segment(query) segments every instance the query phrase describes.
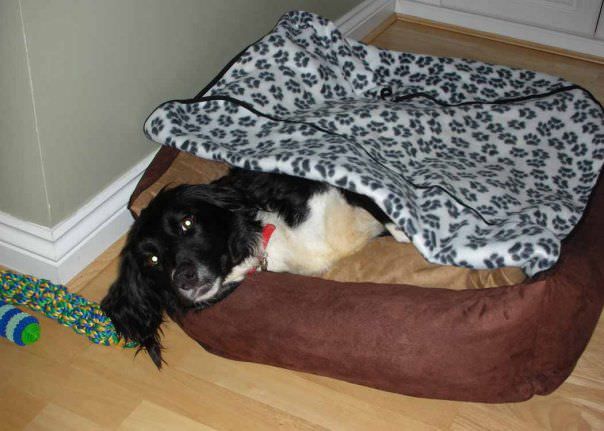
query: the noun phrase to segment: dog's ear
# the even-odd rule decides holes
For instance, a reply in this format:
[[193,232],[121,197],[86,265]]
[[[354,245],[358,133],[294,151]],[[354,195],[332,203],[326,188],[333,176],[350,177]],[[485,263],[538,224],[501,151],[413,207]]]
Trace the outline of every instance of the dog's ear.
[[232,187],[224,186],[218,183],[212,183],[208,184],[190,185],[184,186],[181,190],[182,195],[185,199],[200,200],[220,208],[236,212],[247,212],[253,209],[253,203],[244,195],[238,190]]
[[160,327],[163,322],[163,308],[161,298],[147,283],[131,251],[125,250],[122,255],[120,271],[117,281],[111,286],[108,293],[101,303],[101,308],[112,321],[118,333],[127,340],[136,342],[140,345],[137,353],[141,350],[146,350],[157,367],[161,368],[163,360],[161,354],[162,349]]

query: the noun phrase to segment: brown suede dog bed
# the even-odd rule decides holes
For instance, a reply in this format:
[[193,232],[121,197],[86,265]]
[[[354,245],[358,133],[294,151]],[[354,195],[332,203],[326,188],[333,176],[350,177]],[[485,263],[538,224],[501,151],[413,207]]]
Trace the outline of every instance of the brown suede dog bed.
[[[536,394],[544,395],[553,391],[568,377],[590,338],[604,304],[604,282],[600,263],[604,258],[604,187],[600,180],[581,222],[564,242],[560,259],[553,268],[530,280],[522,281],[524,275],[515,268],[481,271],[428,264],[408,250],[402,251],[387,238],[381,238],[325,275],[332,280],[275,273],[258,273],[247,278],[235,292],[218,304],[200,312],[191,312],[178,322],[188,334],[210,352],[232,359],[268,364],[332,377],[407,395],[467,401],[504,402],[525,400]],[[227,167],[163,147],[149,167],[132,196],[130,207],[135,217],[162,185],[205,182],[224,174]],[[379,277],[391,265],[383,259],[385,255],[395,256],[401,270],[410,278],[403,284],[394,284],[401,279],[391,275]],[[364,259],[380,251],[382,268],[371,265],[372,271],[363,270]],[[379,283],[349,281],[368,279]]]

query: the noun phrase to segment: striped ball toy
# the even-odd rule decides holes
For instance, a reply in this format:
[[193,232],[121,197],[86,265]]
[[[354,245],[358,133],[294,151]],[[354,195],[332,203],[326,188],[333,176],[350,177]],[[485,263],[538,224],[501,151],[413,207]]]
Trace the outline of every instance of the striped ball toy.
[[38,320],[34,317],[21,311],[15,307],[5,302],[0,301],[0,336],[4,337],[18,345],[23,346],[31,344],[38,340],[40,336],[40,326]]

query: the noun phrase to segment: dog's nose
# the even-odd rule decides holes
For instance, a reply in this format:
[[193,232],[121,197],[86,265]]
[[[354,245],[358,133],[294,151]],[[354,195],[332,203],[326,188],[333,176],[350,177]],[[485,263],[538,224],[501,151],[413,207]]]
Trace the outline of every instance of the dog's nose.
[[199,280],[197,268],[194,264],[189,262],[185,262],[180,264],[176,267],[174,277],[174,281],[177,287],[181,289],[187,290],[193,288],[198,284]]

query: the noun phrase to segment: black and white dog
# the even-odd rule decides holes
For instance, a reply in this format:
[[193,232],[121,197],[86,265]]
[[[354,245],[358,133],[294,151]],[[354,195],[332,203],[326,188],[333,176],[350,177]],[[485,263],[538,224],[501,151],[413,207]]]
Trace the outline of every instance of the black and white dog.
[[[174,316],[192,307],[200,309],[220,301],[236,288],[248,273],[260,267],[264,270],[310,275],[324,272],[336,261],[357,251],[371,239],[382,233],[385,227],[401,242],[407,238],[369,198],[314,181],[277,174],[257,173],[233,168],[228,175],[210,184],[181,186],[160,192],[141,213],[129,232],[126,244],[122,252],[120,274],[100,305],[122,336],[139,343],[141,349],[146,349],[156,365],[162,367],[160,329],[164,311]],[[272,236],[266,226],[275,227]]]

